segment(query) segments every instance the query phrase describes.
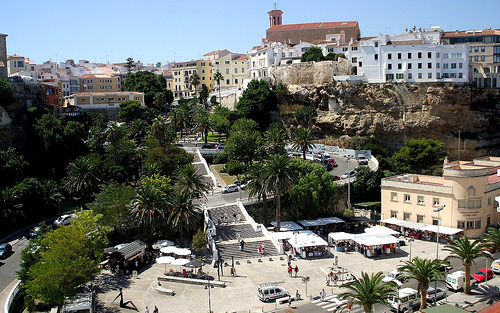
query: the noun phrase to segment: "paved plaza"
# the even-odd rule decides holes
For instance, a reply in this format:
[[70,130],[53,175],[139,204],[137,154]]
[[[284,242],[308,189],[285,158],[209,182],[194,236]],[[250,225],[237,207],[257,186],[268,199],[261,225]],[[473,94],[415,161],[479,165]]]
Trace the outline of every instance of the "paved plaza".
[[[221,281],[227,282],[227,288],[215,287],[210,289],[211,309],[215,312],[269,312],[276,308],[284,308],[288,306],[261,302],[257,296],[257,284],[267,282],[277,282],[292,293],[298,290],[304,300],[296,302],[293,307],[298,308],[302,305],[311,303],[311,296],[316,298],[323,287],[329,295],[340,293],[340,287],[325,287],[325,278],[334,261],[333,257],[306,260],[298,259],[292,262],[293,266],[297,265],[300,269],[297,277],[288,277],[286,257],[281,260],[279,256],[273,256],[271,261],[269,257],[261,258],[261,263],[257,258],[251,259],[249,264],[246,259],[239,260],[240,264],[235,266],[236,270],[236,277],[230,277],[230,267],[225,268]],[[124,286],[124,301],[132,300],[139,309],[143,312],[146,305],[152,310],[156,304],[160,312],[208,312],[209,291],[204,286],[176,283],[162,282],[162,287],[175,290],[175,296],[159,295],[151,286],[158,276],[163,276],[165,265],[154,264],[140,272],[137,278],[116,279],[115,275],[105,274],[108,286],[105,291],[98,295],[100,308],[108,312],[126,312],[128,309],[120,309],[118,301],[111,303],[118,293],[118,287]],[[372,272],[381,271],[385,273],[395,269],[404,260],[408,260],[410,246],[402,246],[395,255],[372,258],[366,258],[358,252],[334,252],[338,259],[338,265],[345,268],[350,274],[359,275],[361,271]],[[416,240],[412,245],[412,257],[419,256],[423,258],[434,258],[436,254],[436,243]],[[203,269],[217,280],[217,270],[207,265]],[[307,298],[306,295],[306,284],[302,283],[303,276],[309,276],[310,280],[307,286]],[[170,268],[179,270],[178,266],[166,265],[167,272]],[[440,251],[440,258],[447,256],[445,251]],[[109,285],[109,281],[117,286]]]

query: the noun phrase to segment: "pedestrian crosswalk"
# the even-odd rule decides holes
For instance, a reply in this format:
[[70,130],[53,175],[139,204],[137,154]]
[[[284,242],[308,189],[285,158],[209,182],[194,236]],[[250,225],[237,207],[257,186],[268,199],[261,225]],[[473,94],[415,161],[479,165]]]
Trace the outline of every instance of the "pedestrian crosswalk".
[[323,309],[324,309],[329,312],[331,312],[335,310],[347,302],[346,300],[342,300],[337,297],[337,295],[330,295],[332,296],[327,296],[322,299],[320,298],[311,301],[311,303],[315,304]]

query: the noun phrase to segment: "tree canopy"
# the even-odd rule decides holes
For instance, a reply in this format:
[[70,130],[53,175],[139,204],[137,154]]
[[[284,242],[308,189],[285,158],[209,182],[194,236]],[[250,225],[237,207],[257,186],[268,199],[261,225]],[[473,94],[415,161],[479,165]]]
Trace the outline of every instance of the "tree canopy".
[[152,107],[155,95],[159,92],[164,93],[166,92],[166,82],[165,78],[161,75],[157,75],[151,72],[145,71],[138,71],[138,72],[130,74],[126,77],[125,82],[125,89],[128,91],[132,91],[143,92],[144,94],[145,103],[148,107]]
[[272,91],[268,82],[264,80],[252,80],[244,91],[237,105],[237,108],[245,118],[254,120],[258,124],[260,132],[263,132],[267,129],[270,122],[269,119],[269,112],[277,109],[277,98],[274,92]]
[[394,170],[398,173],[409,173],[424,174],[437,175],[441,174],[444,158],[446,156],[446,152],[444,148],[444,143],[442,142],[431,139],[419,138],[421,139],[411,139],[407,140],[404,147],[403,147],[397,152],[393,154],[391,159]]

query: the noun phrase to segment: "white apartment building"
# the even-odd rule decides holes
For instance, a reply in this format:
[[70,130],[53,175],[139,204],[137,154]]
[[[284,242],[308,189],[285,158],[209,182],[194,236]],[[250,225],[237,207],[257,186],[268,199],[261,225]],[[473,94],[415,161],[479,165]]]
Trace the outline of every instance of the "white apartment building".
[[278,66],[283,64],[295,57],[293,48],[286,46],[279,42],[274,42],[264,41],[261,45],[254,47],[247,52],[248,64],[248,78],[253,79],[270,78],[272,67]]

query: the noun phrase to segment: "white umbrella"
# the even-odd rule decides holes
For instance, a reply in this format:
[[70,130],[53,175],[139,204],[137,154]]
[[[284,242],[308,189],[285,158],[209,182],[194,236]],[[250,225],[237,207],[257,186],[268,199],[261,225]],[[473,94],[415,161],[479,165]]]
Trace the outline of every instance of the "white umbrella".
[[163,247],[172,246],[174,245],[174,242],[169,240],[158,240],[157,243],[158,245]]
[[191,261],[183,258],[179,258],[174,260],[169,264],[176,265],[177,265],[181,266],[190,262]]
[[173,246],[169,246],[165,247],[162,247],[160,250],[161,253],[170,254],[170,253],[174,253],[176,252],[178,248]]
[[176,259],[170,256],[166,256],[162,257],[156,258],[156,262],[159,264],[165,264],[165,267],[164,272],[166,272],[166,264],[170,264],[171,262],[175,260]]
[[177,248],[173,253],[177,255],[186,256],[191,254],[191,251],[189,249],[183,248]]

